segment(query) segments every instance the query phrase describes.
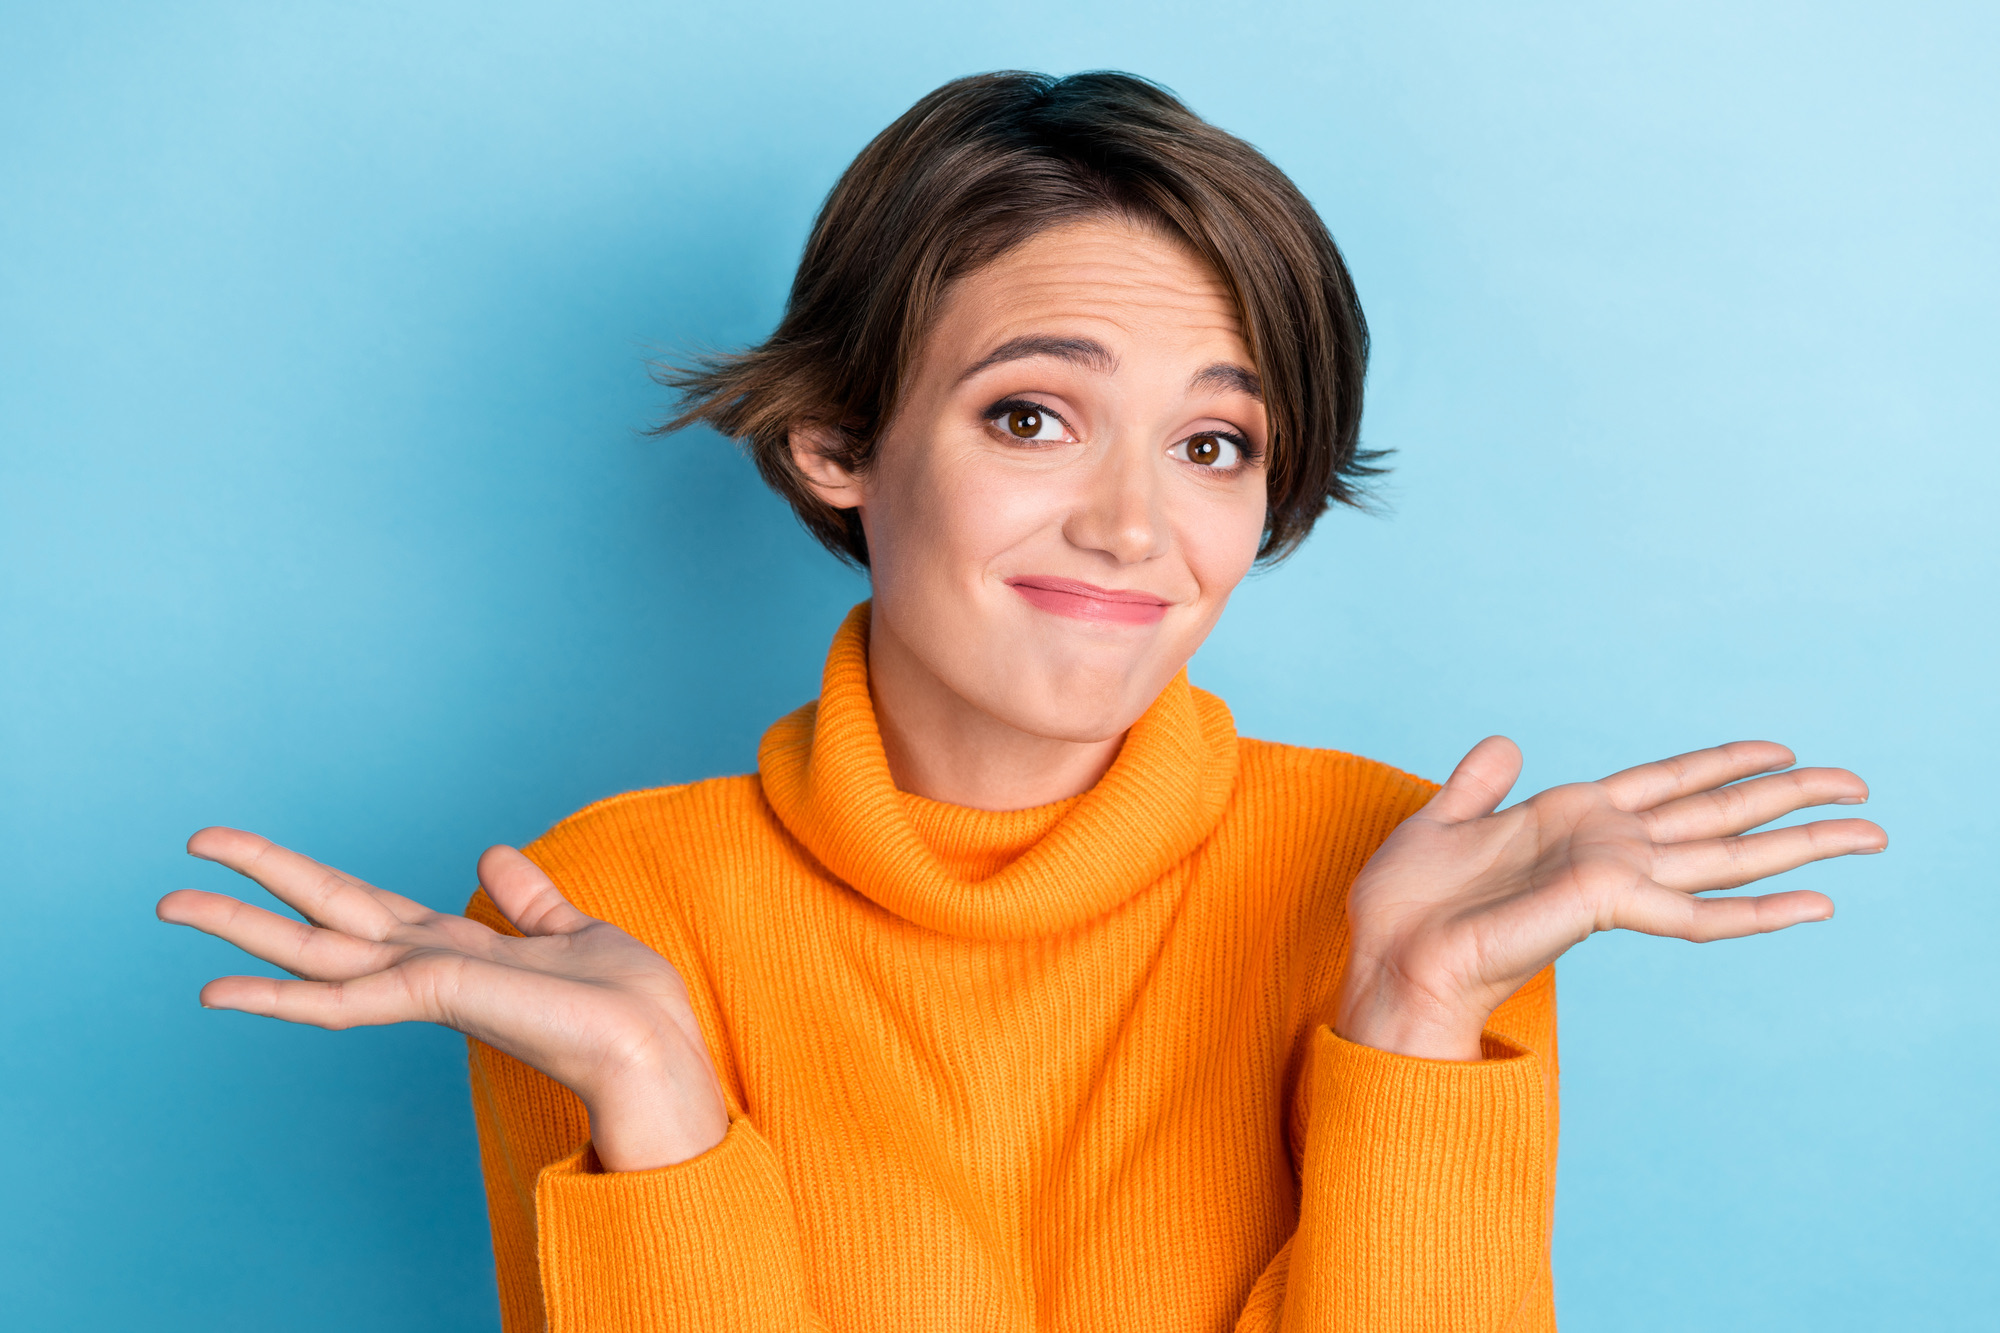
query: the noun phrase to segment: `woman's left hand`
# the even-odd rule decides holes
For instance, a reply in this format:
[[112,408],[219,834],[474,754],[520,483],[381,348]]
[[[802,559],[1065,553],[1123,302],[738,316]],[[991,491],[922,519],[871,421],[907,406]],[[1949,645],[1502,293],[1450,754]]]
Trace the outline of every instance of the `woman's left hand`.
[[1737,742],[1629,769],[1596,782],[1560,786],[1499,811],[1521,770],[1521,752],[1505,737],[1491,737],[1474,747],[1431,801],[1396,830],[1365,866],[1350,892],[1351,949],[1334,1029],[1349,1041],[1403,1054],[1453,1060],[1479,1059],[1481,1032],[1492,1011],[1534,974],[1591,933],[1616,927],[1701,942],[1768,932],[1832,916],[1831,900],[1807,890],[1710,900],[1700,892],[1738,887],[1820,859],[1884,849],[1886,832],[1866,819],[1833,819],[1758,833],[1747,831],[1804,807],[1864,802],[1868,787],[1850,771],[1829,768],[1789,769],[1794,755],[1774,742]]

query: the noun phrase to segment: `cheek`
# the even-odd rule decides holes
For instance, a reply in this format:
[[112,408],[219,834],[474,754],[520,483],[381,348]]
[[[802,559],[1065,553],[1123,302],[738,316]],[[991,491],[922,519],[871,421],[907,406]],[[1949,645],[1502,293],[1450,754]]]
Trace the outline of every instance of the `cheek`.
[[1059,526],[1067,489],[1059,475],[1030,473],[1000,465],[983,450],[940,442],[884,454],[868,479],[862,513],[877,589],[889,584],[906,587],[940,583],[956,587],[977,583],[991,562],[1053,524]]
[[1073,501],[1077,480],[1065,471],[1011,467],[989,456],[972,460],[960,476],[955,498],[958,508],[952,516],[986,557],[998,557],[1043,532],[1059,532]]
[[1192,575],[1202,591],[1203,600],[1214,604],[1216,611],[1250,570],[1262,541],[1266,507],[1261,481],[1255,488],[1238,494],[1204,495],[1179,527],[1180,544]]

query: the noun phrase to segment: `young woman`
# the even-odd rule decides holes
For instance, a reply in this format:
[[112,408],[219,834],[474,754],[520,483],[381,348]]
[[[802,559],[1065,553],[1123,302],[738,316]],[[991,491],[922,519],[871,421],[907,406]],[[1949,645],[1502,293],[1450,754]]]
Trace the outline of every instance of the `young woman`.
[[489,849],[466,916],[437,912],[237,830],[203,829],[188,849],[251,877],[308,918],[304,924],[209,892],[170,893],[159,915],[227,939],[301,979],[218,978],[201,1002],[331,1028],[422,1019],[466,1032],[507,1329],[1546,1329],[1553,1325],[1548,1253],[1557,1126],[1553,960],[1592,931],[1619,928],[1705,941],[1829,917],[1817,892],[1702,898],[1822,858],[1883,848],[1882,829],[1859,818],[1748,832],[1801,807],[1863,801],[1865,784],[1843,769],[1796,769],[1781,745],[1739,741],[1503,804],[1520,766],[1510,741],[1481,741],[1440,788],[1366,759],[1239,738],[1222,702],[1190,686],[1183,669],[1254,562],[1283,557],[1368,466],[1356,447],[1367,333],[1338,252],[1308,203],[1270,163],[1142,79],[998,74],[956,81],[925,98],[864,150],[824,205],[782,323],[767,344],[678,376],[686,414],[747,441],[763,474],[826,546],[870,569],[874,589],[833,640],[819,698],[770,728],[754,774],[625,795],[588,807],[525,850]]

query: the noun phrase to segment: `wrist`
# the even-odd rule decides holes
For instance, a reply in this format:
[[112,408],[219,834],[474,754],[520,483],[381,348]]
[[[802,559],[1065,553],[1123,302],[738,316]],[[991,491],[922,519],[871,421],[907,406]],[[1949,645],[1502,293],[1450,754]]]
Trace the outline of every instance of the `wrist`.
[[622,1072],[583,1098],[590,1123],[592,1145],[604,1170],[615,1172],[653,1170],[686,1161],[718,1145],[729,1128],[727,1112],[713,1076],[705,1065],[696,1071],[668,1063],[651,1063]]
[[1386,966],[1350,962],[1332,1029],[1345,1040],[1395,1054],[1435,1060],[1476,1061],[1483,1058],[1481,1039],[1488,1013],[1439,996],[1436,990],[1419,985]]

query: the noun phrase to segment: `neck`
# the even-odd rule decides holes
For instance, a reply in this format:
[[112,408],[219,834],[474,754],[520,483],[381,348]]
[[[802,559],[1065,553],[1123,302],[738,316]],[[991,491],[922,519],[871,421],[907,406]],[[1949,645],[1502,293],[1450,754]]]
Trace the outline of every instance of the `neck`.
[[1125,737],[1079,742],[1042,736],[1017,729],[958,695],[924,665],[878,613],[871,623],[869,639],[869,687],[891,776],[898,790],[949,804],[996,811],[1025,809],[1077,796],[1093,787],[1115,761]]

